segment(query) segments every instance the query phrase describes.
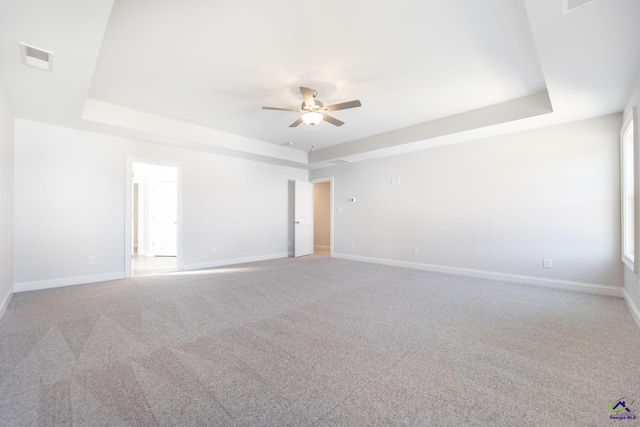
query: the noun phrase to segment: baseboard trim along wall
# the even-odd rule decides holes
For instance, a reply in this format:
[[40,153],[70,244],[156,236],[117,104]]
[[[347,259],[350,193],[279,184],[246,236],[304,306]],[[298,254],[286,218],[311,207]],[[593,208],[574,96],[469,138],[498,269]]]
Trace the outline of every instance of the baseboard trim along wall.
[[1,320],[3,316],[14,292],[14,287],[12,286],[4,297],[0,303],[0,318]]
[[263,261],[275,259],[286,258],[290,256],[288,252],[284,252],[282,253],[270,254],[248,257],[229,259],[210,261],[198,263],[186,264],[184,266],[184,270],[190,271],[191,270],[195,270],[225,266],[259,261]]
[[[53,288],[76,285],[87,284],[122,279],[126,278],[124,272],[117,272],[98,275],[72,277],[47,280],[18,283],[14,284],[14,291],[19,292],[48,289]],[[188,264],[184,265],[184,270],[195,270],[237,264],[283,258],[287,258],[289,253],[279,253],[250,257],[229,259],[200,263]]]
[[15,292],[22,292],[27,291],[47,289],[68,286],[85,284],[101,282],[122,279],[125,277],[124,272],[118,272],[114,273],[109,273],[97,275],[81,276],[72,277],[38,281],[26,282],[18,283],[14,284],[14,288]]
[[330,250],[330,246],[316,245],[314,247],[315,250]]
[[[630,314],[640,328],[640,310],[624,288],[610,286],[518,275],[478,270],[401,261],[336,253],[333,257],[343,259],[437,272],[533,285],[623,298],[629,308]],[[20,292],[116,280],[125,278],[123,272],[83,276],[20,283],[16,283],[3,298],[0,302],[0,319],[2,318],[14,292]],[[291,257],[290,253],[278,253],[257,256],[213,261],[200,263],[186,264],[183,270],[196,270],[238,264]]]
[[626,289],[623,289],[624,299],[629,309],[631,315],[638,326],[639,328],[640,326],[640,310],[635,304],[631,297],[628,293]]
[[381,264],[385,265],[431,271],[486,279],[495,280],[540,286],[558,289],[568,290],[624,298],[624,288],[605,285],[593,284],[561,280],[511,274],[479,270],[445,266],[410,262],[359,256],[335,253],[333,257],[350,260]]

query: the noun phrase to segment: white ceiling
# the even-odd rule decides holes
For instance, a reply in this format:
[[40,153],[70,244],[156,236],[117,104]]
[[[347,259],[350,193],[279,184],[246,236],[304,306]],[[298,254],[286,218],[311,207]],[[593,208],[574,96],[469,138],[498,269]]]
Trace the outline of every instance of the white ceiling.
[[[18,117],[220,153],[304,167],[320,167],[337,158],[362,159],[612,113],[621,111],[640,70],[640,0],[602,0],[563,16],[561,0],[448,0],[375,2],[326,0],[318,2],[248,0],[244,2],[195,0],[0,0],[0,76]],[[298,86],[314,87],[324,105],[359,99],[363,107],[331,113],[347,124],[288,127],[298,117],[297,113],[261,110],[262,105],[297,109],[302,101]],[[21,66],[17,42],[24,42],[56,53],[53,74]]]

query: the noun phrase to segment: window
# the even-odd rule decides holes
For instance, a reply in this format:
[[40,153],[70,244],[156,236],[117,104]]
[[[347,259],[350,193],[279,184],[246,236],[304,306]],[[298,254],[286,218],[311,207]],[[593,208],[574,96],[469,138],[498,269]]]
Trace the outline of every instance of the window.
[[622,261],[635,272],[638,271],[638,264],[640,264],[640,259],[636,259],[635,254],[635,250],[638,245],[638,216],[640,213],[638,207],[637,187],[638,179],[638,154],[637,133],[635,130],[637,109],[634,107],[631,115],[624,125],[621,131],[621,215],[621,227]]

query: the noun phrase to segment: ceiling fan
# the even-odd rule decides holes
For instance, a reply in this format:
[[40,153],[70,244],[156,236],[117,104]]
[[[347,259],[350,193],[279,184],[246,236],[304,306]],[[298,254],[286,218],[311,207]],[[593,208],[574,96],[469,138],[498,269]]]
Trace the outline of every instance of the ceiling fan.
[[304,122],[313,127],[323,120],[336,126],[340,126],[345,123],[325,113],[328,112],[358,107],[361,107],[361,102],[358,100],[324,106],[323,103],[315,99],[317,91],[313,89],[305,87],[299,87],[303,98],[303,102],[300,109],[294,109],[271,107],[262,107],[262,109],[268,110],[289,111],[303,113],[300,117],[288,127],[296,127]]

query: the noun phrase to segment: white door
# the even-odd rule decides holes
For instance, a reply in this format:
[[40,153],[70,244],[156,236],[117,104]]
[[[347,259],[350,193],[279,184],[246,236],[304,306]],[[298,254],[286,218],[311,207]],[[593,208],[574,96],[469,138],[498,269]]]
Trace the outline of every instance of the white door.
[[152,184],[152,209],[151,213],[152,217],[151,226],[152,251],[155,256],[177,256],[177,182],[169,181],[154,181]]
[[297,257],[313,254],[314,248],[313,204],[313,184],[308,182],[300,181],[295,181],[294,199],[294,256]]

